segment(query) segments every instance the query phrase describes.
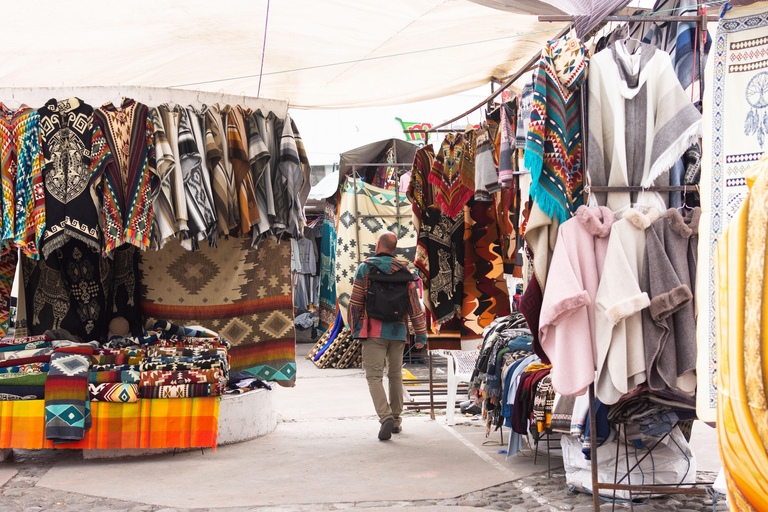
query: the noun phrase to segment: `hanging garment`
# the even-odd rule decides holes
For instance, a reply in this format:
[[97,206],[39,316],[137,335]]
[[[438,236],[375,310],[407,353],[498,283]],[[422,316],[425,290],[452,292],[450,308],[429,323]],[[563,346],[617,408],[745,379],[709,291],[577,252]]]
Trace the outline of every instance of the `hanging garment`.
[[464,209],[465,222],[464,235],[465,250],[464,255],[464,282],[462,310],[462,336],[482,336],[484,328],[496,318],[510,314],[509,292],[503,276],[503,265],[498,228],[498,221],[495,203],[477,202],[471,200]]
[[[259,241],[270,234],[270,216],[275,216],[274,201],[271,185],[272,181],[271,176],[272,170],[271,163],[273,153],[269,150],[276,151],[272,120],[275,116],[265,119],[259,110],[249,116],[248,128],[249,126],[248,147],[250,162],[250,170],[256,191],[257,206],[259,214],[259,221],[253,229],[252,239],[254,247],[258,245]],[[274,153],[276,159],[278,154]]]
[[475,168],[474,199],[478,201],[488,201],[492,200],[492,195],[500,189],[497,167],[494,157],[495,145],[487,125],[483,125],[477,131],[476,138],[477,142]]
[[533,80],[537,73],[535,68],[530,82],[526,83],[522,90],[520,101],[520,106],[518,119],[516,129],[516,149],[525,149],[533,99],[533,95],[534,85]]
[[582,203],[582,149],[580,87],[586,81],[589,56],[583,44],[570,33],[560,39],[549,42],[545,45],[534,76],[534,91],[524,157],[525,167],[532,173],[531,197],[549,217],[557,218],[561,223],[571,217]]
[[3,242],[19,248],[27,255],[35,258],[39,257],[39,247],[45,226],[45,196],[43,187],[42,166],[41,160],[40,117],[37,111],[23,104],[14,111],[0,103],[0,148],[2,160],[3,198]]
[[523,236],[529,250],[532,254],[531,260],[540,289],[544,291],[557,238],[558,230],[560,223],[557,219],[549,216],[541,209],[538,203],[534,203],[530,211],[528,219],[525,227]]
[[[688,98],[677,80],[668,55],[647,44],[641,44],[629,49],[623,41],[617,41],[611,48],[594,56],[590,64],[589,93],[589,181],[592,186],[636,186],[669,185],[669,170],[693,143],[697,142],[702,133],[701,115]],[[590,194],[590,205],[606,205],[618,215],[635,203],[665,211],[668,203],[666,196],[656,192],[630,193],[603,193]]]
[[[766,403],[766,359],[768,340],[765,328],[766,314],[766,240],[768,236],[768,217],[765,206],[768,199],[768,157],[764,154],[758,163],[746,172],[747,184],[751,186],[751,191],[718,242],[715,262],[717,359],[717,417],[718,439],[731,509],[739,511],[768,510],[768,407]],[[768,18],[764,15],[760,19],[764,21]]]
[[322,240],[320,254],[320,276],[318,328],[324,331],[332,327],[337,317],[336,286],[336,250],[338,219],[338,204],[341,192],[337,192],[337,194],[326,199],[323,218]]
[[166,122],[161,107],[151,109],[150,115],[153,127],[153,138],[155,149],[156,165],[159,182],[156,194],[153,197],[153,206],[154,220],[152,245],[157,248],[162,248],[168,240],[176,235],[176,215],[174,211],[174,195],[173,190],[178,167],[178,159],[173,150],[170,135],[174,130],[174,126],[169,124],[169,132],[165,129]]
[[[216,207],[213,198],[213,190],[211,172],[207,165],[206,152],[206,128],[205,124],[207,108],[207,105],[202,105],[200,111],[189,105],[186,109],[189,118],[193,136],[197,147],[197,154],[199,159],[200,171],[202,175],[203,185],[208,202],[200,200],[195,207],[200,209],[199,216],[204,219],[212,219],[210,224],[206,227],[208,233],[207,238],[211,247],[216,247],[216,242],[218,235],[218,219],[216,211]],[[193,208],[189,203],[189,197],[188,196],[188,208]],[[190,177],[195,176],[195,173],[191,173]]]
[[436,186],[435,201],[448,216],[455,219],[473,194],[473,190],[465,186],[461,178],[462,164],[464,160],[465,142],[464,134],[448,133],[435,157],[428,179],[429,183]]
[[126,97],[119,108],[109,103],[94,111],[94,128],[92,141],[90,185],[95,196],[101,203],[104,232],[103,257],[111,257],[114,250],[126,242],[144,250],[150,246],[150,234],[153,224],[152,198],[160,182],[156,173],[152,123],[146,106]]
[[460,213],[456,220],[451,219],[434,204],[423,212],[422,225],[418,237],[415,264],[421,275],[424,285],[424,302],[431,312],[436,332],[439,332],[439,327],[461,313],[463,294],[464,270],[464,212]]
[[734,8],[724,12],[718,25],[710,58],[712,62],[707,67],[705,97],[703,101],[705,124],[700,182],[702,215],[700,229],[702,239],[699,248],[699,260],[703,263],[699,271],[698,294],[698,355],[697,417],[705,421],[717,421],[717,390],[714,368],[718,367],[715,334],[715,292],[720,285],[715,279],[713,265],[704,263],[713,261],[718,241],[738,210],[748,192],[744,173],[758,161],[766,149],[768,130],[763,89],[766,76],[762,67],[768,47],[764,26],[768,17],[764,3],[748,7]]
[[603,269],[610,231],[614,220],[614,214],[606,207],[592,208],[581,206],[573,219],[563,224],[559,230],[547,286],[544,291],[539,328],[540,343],[553,365],[552,384],[558,393],[566,395],[581,395],[594,380],[597,358],[595,340],[595,299]]
[[652,208],[647,214],[635,209],[628,209],[620,221],[613,223],[608,244],[604,269],[597,293],[595,306],[597,361],[596,396],[603,404],[612,405],[646,380],[642,318],[641,311],[651,304],[647,294],[640,289],[640,277],[646,242],[646,229],[660,217],[660,212]]
[[408,188],[406,192],[406,197],[411,201],[413,216],[413,224],[417,234],[420,230],[422,216],[426,209],[435,202],[433,186],[429,181],[429,175],[434,161],[435,155],[434,150],[431,144],[427,144],[416,151],[411,173],[411,177]]
[[233,170],[229,160],[226,121],[227,113],[230,109],[228,105],[222,108],[217,103],[209,107],[206,112],[206,156],[207,166],[211,173],[213,190],[213,197],[218,219],[217,225],[220,234],[228,237],[239,221],[239,211]]
[[43,178],[45,197],[46,226],[41,243],[41,254],[45,258],[73,237],[96,249],[101,249],[101,236],[98,220],[98,213],[89,192],[91,143],[93,123],[93,108],[76,97],[59,101],[52,99],[39,109],[42,147],[44,161]]
[[304,171],[308,163],[306,154],[300,155],[297,140],[301,139],[289,114],[286,114],[283,126],[283,130],[280,142],[280,157],[279,168],[286,184],[286,193],[289,211],[287,232],[292,237],[297,238],[306,221],[303,210],[303,206],[299,194],[303,187],[305,178]]
[[[101,251],[77,239],[73,238],[56,250],[46,259],[36,260],[23,256],[21,260],[21,269],[23,280],[25,311],[20,311],[20,320],[25,323],[29,335],[41,335],[50,329],[64,329],[75,335],[88,340],[99,340],[106,336],[109,319],[108,314],[108,295],[105,291],[105,283],[109,283],[110,261],[100,256]],[[23,301],[20,293],[19,302]]]
[[245,110],[238,104],[229,111],[226,122],[229,159],[232,165],[234,177],[234,184],[238,202],[240,223],[239,229],[241,236],[249,233],[252,226],[258,222],[259,217],[254,186],[250,172],[250,164],[248,156],[248,134],[247,119],[251,112]]
[[682,216],[677,209],[670,209],[648,229],[641,282],[641,289],[650,297],[650,307],[642,311],[647,380],[649,388],[655,391],[667,389],[692,395],[696,387],[696,320],[693,296],[696,275],[699,221],[701,212],[698,207]]
[[202,134],[200,119],[191,109],[181,109],[180,116],[178,140],[180,169],[183,180],[184,199],[188,217],[186,237],[181,243],[185,248],[195,250],[199,248],[198,242],[207,238],[215,244],[215,236],[216,216],[210,184],[206,170],[203,166],[203,159],[199,151]]
[[11,251],[0,259],[0,337],[6,336],[9,328],[11,297],[12,290],[18,262],[18,251]]
[[515,126],[514,124],[517,120],[517,110],[516,99],[514,99],[509,107],[506,103],[500,107],[501,115],[499,128],[500,134],[500,142],[498,162],[498,183],[501,188],[508,189],[512,187],[513,173],[517,168],[517,156],[515,136]]

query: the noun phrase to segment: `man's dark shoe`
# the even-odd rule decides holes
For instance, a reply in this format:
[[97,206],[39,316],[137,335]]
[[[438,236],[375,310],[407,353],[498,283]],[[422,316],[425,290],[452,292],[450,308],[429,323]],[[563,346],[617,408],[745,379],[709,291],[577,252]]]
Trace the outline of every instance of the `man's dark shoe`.
[[397,434],[401,433],[402,429],[402,427],[400,426],[395,426],[392,428],[392,432],[393,434]]
[[394,420],[388,417],[381,425],[378,435],[378,439],[383,441],[391,439],[392,434],[394,426]]

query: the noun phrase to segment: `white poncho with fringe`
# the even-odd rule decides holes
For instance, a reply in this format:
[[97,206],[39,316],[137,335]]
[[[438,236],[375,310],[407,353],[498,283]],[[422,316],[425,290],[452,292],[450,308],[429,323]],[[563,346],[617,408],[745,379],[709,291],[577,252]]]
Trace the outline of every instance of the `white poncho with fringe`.
[[[686,95],[677,78],[668,55],[652,46],[631,40],[627,43],[620,41],[592,57],[589,70],[588,165],[589,186],[661,186],[669,184],[669,170],[690,146],[702,136],[701,115]],[[618,215],[634,204],[666,210],[669,194],[654,192],[612,192],[590,194],[589,205],[606,205]]]

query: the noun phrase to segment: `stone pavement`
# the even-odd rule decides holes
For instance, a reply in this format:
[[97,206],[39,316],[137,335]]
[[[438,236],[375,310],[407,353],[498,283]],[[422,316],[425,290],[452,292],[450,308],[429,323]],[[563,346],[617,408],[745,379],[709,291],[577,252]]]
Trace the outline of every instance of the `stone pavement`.
[[[432,422],[426,413],[408,413],[403,431],[387,443],[376,440],[378,427],[361,370],[320,370],[301,357],[309,347],[299,345],[297,386],[292,389],[275,388],[273,394],[280,420],[276,431],[259,439],[211,450],[199,450],[127,460],[83,461],[80,451],[14,451],[13,459],[0,465],[0,512],[66,511],[133,511],[172,512],[177,510],[296,511],[363,509],[372,512],[395,509],[460,512],[475,509],[542,512],[591,510],[591,496],[567,491],[561,462],[552,460],[553,478],[547,478],[545,459],[534,466],[532,456],[506,459],[497,432],[486,438],[485,429],[478,421],[457,416],[459,424],[448,428],[440,418]],[[711,480],[719,467],[711,429],[703,425],[695,427],[693,445],[702,477]],[[705,497],[690,498],[657,498],[637,507],[638,512],[712,510],[712,502]],[[717,512],[727,510],[723,499],[716,508]],[[617,504],[617,510],[628,509],[625,504]],[[611,509],[607,502],[600,509]]]

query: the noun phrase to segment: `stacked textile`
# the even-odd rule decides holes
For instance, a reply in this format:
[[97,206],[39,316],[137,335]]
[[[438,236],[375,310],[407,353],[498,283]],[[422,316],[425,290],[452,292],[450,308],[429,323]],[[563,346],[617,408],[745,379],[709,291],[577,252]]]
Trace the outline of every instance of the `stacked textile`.
[[3,338],[0,342],[0,400],[40,399],[45,396],[44,386],[49,369],[50,356],[53,351],[50,341],[46,336],[37,336],[22,338]]
[[57,442],[64,442],[82,440],[87,430],[91,428],[90,403],[88,393],[88,369],[90,365],[90,358],[93,353],[93,348],[88,346],[81,346],[57,348],[50,357],[50,370],[45,381],[45,438]]

